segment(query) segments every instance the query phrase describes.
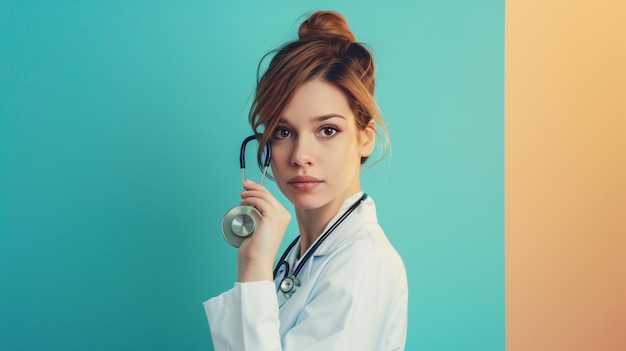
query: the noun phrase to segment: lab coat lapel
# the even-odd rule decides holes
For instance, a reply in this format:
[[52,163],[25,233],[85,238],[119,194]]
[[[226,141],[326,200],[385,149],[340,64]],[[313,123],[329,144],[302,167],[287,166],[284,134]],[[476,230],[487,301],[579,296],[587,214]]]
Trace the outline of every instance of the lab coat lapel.
[[[316,261],[319,262],[321,258],[333,252],[349,238],[351,234],[358,230],[361,226],[369,222],[377,222],[375,207],[372,198],[367,198],[364,202],[351,213],[326,239],[317,249],[313,254],[310,261],[303,268],[300,273],[301,279],[308,278],[312,270],[316,265]],[[332,219],[324,230],[325,231],[364,194],[357,193],[345,201],[337,215]]]
[[[304,265],[297,276],[302,282],[309,281],[312,271],[320,261],[321,258],[330,254],[334,251],[365,223],[377,222],[375,207],[372,198],[367,198],[364,202],[355,209],[325,240],[315,251],[310,259]],[[325,231],[356,201],[362,196],[361,192],[352,196],[345,201],[337,215],[332,219],[324,230]],[[298,243],[287,256],[286,259],[290,266],[290,270],[287,275],[291,274],[295,269],[295,265],[297,254],[300,249],[300,243]],[[278,289],[278,287],[284,275],[282,268],[278,273],[275,281],[277,289],[278,301],[279,309],[288,301]]]

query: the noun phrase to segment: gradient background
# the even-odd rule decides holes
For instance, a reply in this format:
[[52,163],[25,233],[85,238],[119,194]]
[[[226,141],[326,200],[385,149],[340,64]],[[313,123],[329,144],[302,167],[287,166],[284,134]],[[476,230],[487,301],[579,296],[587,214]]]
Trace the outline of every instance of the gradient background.
[[[239,143],[249,132],[246,119],[258,61],[264,53],[295,37],[297,26],[306,15],[320,8],[343,12],[359,40],[373,47],[378,66],[376,96],[391,134],[392,156],[363,174],[363,188],[377,201],[380,222],[406,263],[410,289],[408,350],[623,350],[625,346],[626,217],[625,40],[625,7],[621,1],[529,1],[361,2],[239,1],[214,4],[207,1],[65,1],[0,1],[0,350],[211,350],[210,334],[201,302],[229,288],[236,277],[236,251],[223,241],[219,228],[222,215],[238,201],[240,175],[237,162]],[[293,224],[286,237],[298,235]],[[250,169],[250,177],[258,180],[258,171]]]

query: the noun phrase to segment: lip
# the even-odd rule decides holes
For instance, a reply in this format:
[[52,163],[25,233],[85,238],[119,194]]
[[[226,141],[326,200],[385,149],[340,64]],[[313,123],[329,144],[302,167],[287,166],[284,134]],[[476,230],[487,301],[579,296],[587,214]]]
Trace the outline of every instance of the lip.
[[288,180],[288,184],[294,188],[301,191],[308,191],[313,189],[323,182],[323,181],[314,177],[308,176],[296,176]]

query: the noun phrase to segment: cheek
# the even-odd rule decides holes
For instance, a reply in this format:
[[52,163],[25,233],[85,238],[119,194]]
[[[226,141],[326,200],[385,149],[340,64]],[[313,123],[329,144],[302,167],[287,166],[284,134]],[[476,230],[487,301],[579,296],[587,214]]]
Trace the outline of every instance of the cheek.
[[285,160],[285,156],[284,152],[281,152],[281,150],[274,150],[273,148],[272,153],[272,157],[270,165],[272,172],[272,173],[276,179],[280,179],[280,173],[283,168],[284,168]]
[[[360,157],[355,149],[350,145],[344,145],[343,148],[339,148],[331,150],[321,157],[321,163],[328,169],[339,175],[347,174],[351,174],[355,169],[360,167]],[[343,151],[336,151],[341,150]]]
[[337,146],[334,150],[343,150],[343,152],[335,153],[339,156],[336,158],[341,158],[342,162],[346,162],[351,163],[352,160],[356,159],[360,159],[359,151],[359,146],[358,142],[355,137],[354,139],[345,140],[342,144]]

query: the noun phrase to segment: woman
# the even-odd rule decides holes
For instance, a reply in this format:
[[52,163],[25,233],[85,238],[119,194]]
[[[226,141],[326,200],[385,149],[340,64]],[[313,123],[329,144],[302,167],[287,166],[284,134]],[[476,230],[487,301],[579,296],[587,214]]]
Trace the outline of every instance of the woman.
[[377,124],[386,132],[374,99],[374,65],[370,52],[356,41],[344,18],[336,12],[321,11],[315,13],[300,25],[299,39],[278,49],[259,82],[249,119],[254,131],[263,133],[260,140],[259,159],[265,143],[271,143],[272,152],[271,171],[279,188],[294,206],[300,235],[283,256],[273,273],[274,261],[291,215],[266,188],[250,181],[244,182],[241,205],[256,207],[263,217],[253,235],[241,242],[238,253],[238,280],[232,289],[204,303],[216,350],[403,350],[405,345],[407,316],[407,283],[404,265],[377,222],[374,201],[361,191],[359,178],[361,166],[374,151]]

